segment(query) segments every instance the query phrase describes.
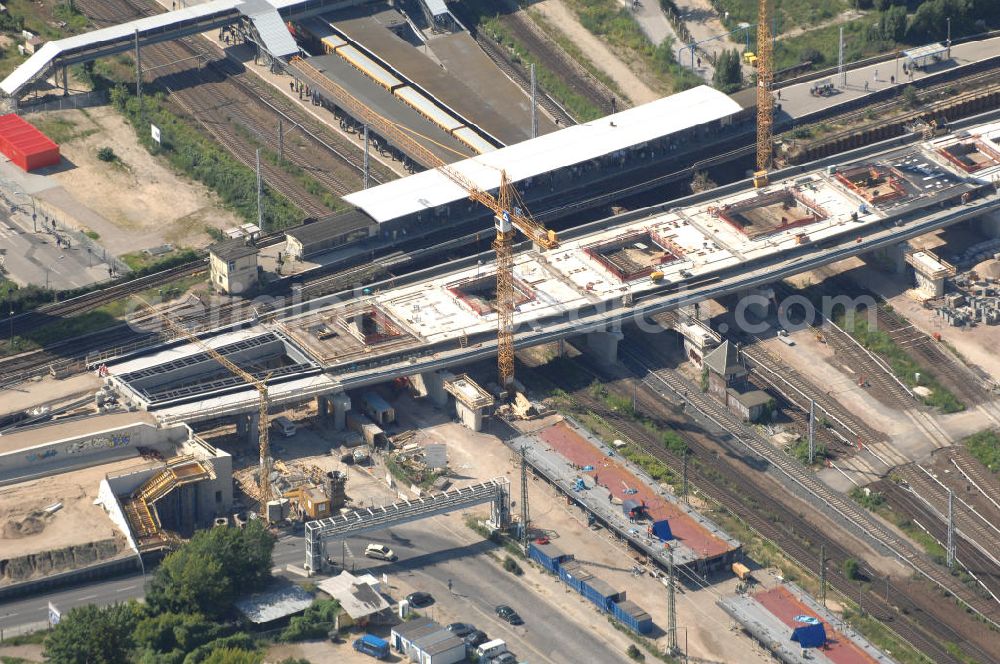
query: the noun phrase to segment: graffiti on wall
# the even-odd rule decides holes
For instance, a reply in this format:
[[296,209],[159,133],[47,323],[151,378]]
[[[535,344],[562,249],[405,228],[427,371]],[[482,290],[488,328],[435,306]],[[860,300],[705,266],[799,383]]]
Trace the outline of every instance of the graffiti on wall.
[[33,452],[25,455],[26,460],[29,462],[33,462],[46,459],[57,455],[57,451],[53,449],[49,449],[43,452]]
[[100,449],[110,449],[128,446],[130,444],[131,434],[113,434],[109,436],[96,437],[72,443],[66,448],[66,452],[71,455]]

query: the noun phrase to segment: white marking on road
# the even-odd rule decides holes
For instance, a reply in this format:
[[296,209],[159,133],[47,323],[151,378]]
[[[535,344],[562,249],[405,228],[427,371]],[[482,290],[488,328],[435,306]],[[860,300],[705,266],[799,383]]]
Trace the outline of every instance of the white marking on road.
[[83,597],[77,598],[81,601],[83,601],[96,598],[98,596],[96,595],[89,595]]
[[137,587],[136,585],[133,585],[125,587],[116,590],[116,592],[124,592],[133,589]]

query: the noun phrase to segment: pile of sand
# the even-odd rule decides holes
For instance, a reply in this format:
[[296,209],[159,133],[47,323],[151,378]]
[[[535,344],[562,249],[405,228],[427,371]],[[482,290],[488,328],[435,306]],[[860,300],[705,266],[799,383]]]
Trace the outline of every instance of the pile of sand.
[[990,258],[976,265],[973,270],[979,277],[981,279],[1000,279],[1000,260]]
[[38,511],[34,511],[21,518],[11,518],[5,524],[3,530],[4,537],[10,539],[15,539],[37,534],[42,532],[45,528],[52,515],[48,513]]

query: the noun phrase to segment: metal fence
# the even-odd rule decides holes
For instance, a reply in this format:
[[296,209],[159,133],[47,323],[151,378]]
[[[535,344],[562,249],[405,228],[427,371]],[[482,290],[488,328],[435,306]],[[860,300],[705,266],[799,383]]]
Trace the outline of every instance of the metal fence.
[[108,254],[106,249],[84,233],[71,227],[51,210],[41,208],[33,196],[24,191],[23,187],[14,180],[0,176],[0,198],[11,214],[22,214],[31,219],[36,232],[48,233],[68,248],[75,247],[91,256],[91,263],[107,263],[111,269],[107,279],[102,279],[99,283],[110,280],[115,277],[131,272],[131,268],[115,256]]
[[26,634],[49,629],[50,625],[48,621],[40,621],[36,622],[26,623],[12,626],[0,626],[0,644],[9,639]]
[[57,110],[67,110],[100,106],[108,103],[108,95],[106,90],[94,90],[88,92],[56,97],[46,97],[36,102],[28,101],[21,101],[18,108],[19,114]]

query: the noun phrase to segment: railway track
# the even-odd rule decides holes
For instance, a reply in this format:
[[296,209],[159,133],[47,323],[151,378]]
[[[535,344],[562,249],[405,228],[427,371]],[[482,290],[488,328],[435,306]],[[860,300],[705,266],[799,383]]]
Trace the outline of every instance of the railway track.
[[[924,559],[909,542],[901,539],[890,529],[864,509],[823,483],[799,464],[764,440],[752,429],[734,416],[719,403],[702,393],[699,387],[672,371],[649,366],[650,358],[657,357],[658,351],[639,339],[627,334],[628,344],[619,348],[624,363],[648,385],[665,389],[679,395],[688,403],[734,437],[739,444],[753,455],[763,459],[780,473],[854,527],[857,534],[891,553],[931,582],[955,596],[964,605],[1000,628],[1000,604],[984,601],[936,565]],[[632,349],[642,349],[642,355]]]
[[[200,124],[244,165],[254,167],[256,147],[263,147],[275,154],[279,152],[278,129],[279,121],[289,130],[299,129],[293,141],[285,141],[283,153],[286,159],[331,191],[341,195],[361,187],[361,156],[352,154],[356,149],[341,138],[327,139],[318,136],[323,130],[303,112],[289,105],[285,111],[263,98],[259,84],[249,82],[252,76],[214,47],[196,36],[146,47],[143,52],[143,59],[150,69],[156,68],[157,82],[171,93],[171,99]],[[262,170],[268,183],[311,216],[325,216],[331,212],[319,196],[312,193],[294,176],[267,160],[262,160]],[[87,0],[82,4],[85,12],[103,22],[116,23],[161,12],[161,8],[150,0]],[[374,174],[376,182],[388,179],[384,170],[378,168]],[[192,58],[203,62],[204,66],[190,66]],[[343,149],[330,143],[345,143]]]
[[[1000,530],[965,502],[959,494],[955,492],[954,510],[956,529],[960,535],[978,547],[985,556],[990,557],[996,568],[994,574],[1000,574],[1000,561],[994,557],[1000,553]],[[933,507],[939,515],[947,515],[948,490],[942,483],[919,464],[910,464],[896,469],[893,474],[906,481],[910,488]]]
[[[947,534],[946,518],[925,497],[916,491],[883,481],[877,486],[895,510],[904,515],[936,541],[942,548],[946,548]],[[973,579],[984,600],[996,604],[1000,604],[1000,571],[994,558],[983,551],[972,541],[963,536],[959,527],[955,543],[956,553],[956,563],[963,568]]]
[[560,46],[545,35],[525,13],[520,11],[502,15],[499,20],[512,34],[515,40],[519,42],[576,93],[607,114],[624,109],[629,106],[627,99],[620,99],[604,84],[572,59]]
[[[793,510],[778,509],[770,519],[766,512],[775,504],[774,497],[727,463],[718,463],[719,453],[684,427],[674,429],[688,444],[693,462],[688,464],[689,483],[704,497],[724,508],[762,538],[771,542],[803,569],[814,569],[821,542],[826,545],[828,582],[846,598],[858,598],[858,586],[840,572],[844,560],[855,556],[843,546],[842,541],[820,531]],[[888,601],[874,590],[884,585],[874,570],[863,564],[864,571],[872,582],[864,596],[865,609],[898,637],[937,662],[960,662],[942,642],[962,643],[983,662],[1000,661],[964,638],[947,625],[928,616],[895,587]],[[668,450],[647,428],[611,409],[595,398],[585,388],[568,392],[569,398],[582,410],[596,416],[621,439],[632,442],[680,475],[684,464],[683,457]],[[536,369],[520,369],[529,381],[558,387],[550,376]],[[659,402],[661,390],[647,386],[638,398],[643,407],[648,399]],[[608,376],[588,369],[597,380],[607,383]],[[703,465],[712,469],[707,473]]]
[[[530,77],[525,71],[513,63],[503,48],[490,38],[474,28],[470,28],[470,32],[479,46],[496,65],[506,75],[525,91],[530,91]],[[544,108],[555,121],[563,126],[569,126],[577,124],[575,119],[560,105],[553,100],[546,92],[542,91],[536,96],[538,104]]]

